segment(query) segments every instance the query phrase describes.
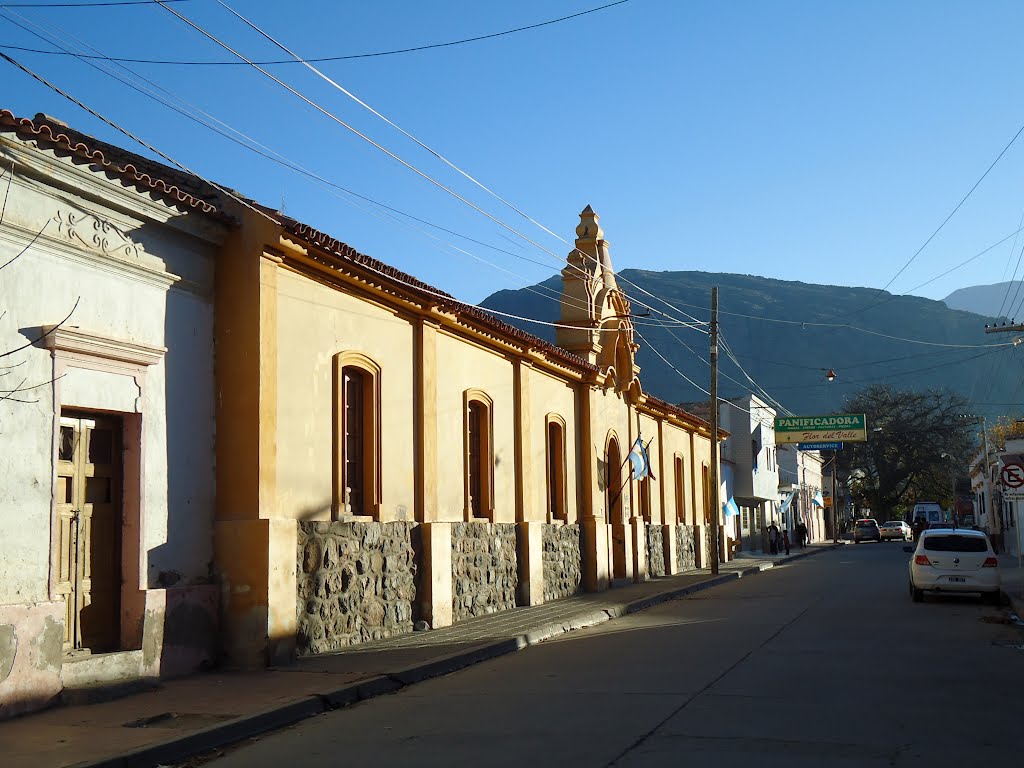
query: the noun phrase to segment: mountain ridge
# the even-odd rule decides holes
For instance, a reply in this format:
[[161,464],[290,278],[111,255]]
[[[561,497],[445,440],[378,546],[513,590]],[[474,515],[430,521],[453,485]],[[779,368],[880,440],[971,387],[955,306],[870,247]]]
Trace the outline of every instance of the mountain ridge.
[[[798,413],[836,412],[845,398],[869,383],[889,383],[905,388],[948,387],[968,398],[975,413],[1006,413],[1008,408],[991,403],[1019,403],[1021,357],[1012,348],[985,346],[1012,341],[984,334],[985,317],[926,297],[894,295],[871,288],[825,285],[746,274],[693,271],[663,272],[627,269],[617,275],[620,286],[632,300],[644,389],[671,402],[699,400],[707,395],[685,381],[673,367],[706,390],[709,373],[706,335],[678,326],[666,327],[661,312],[683,320],[684,313],[706,323],[710,315],[710,287],[719,286],[719,320],[724,342],[720,365],[720,389],[723,397],[739,396],[753,388],[727,354],[730,349],[746,372],[786,408]],[[559,320],[560,274],[528,288],[498,291],[482,301],[482,307],[550,322]],[[554,343],[553,327],[507,318],[514,325]],[[831,384],[824,377],[829,368],[838,373]],[[642,318],[645,304],[658,310]],[[668,365],[650,349],[653,345],[669,361]]]

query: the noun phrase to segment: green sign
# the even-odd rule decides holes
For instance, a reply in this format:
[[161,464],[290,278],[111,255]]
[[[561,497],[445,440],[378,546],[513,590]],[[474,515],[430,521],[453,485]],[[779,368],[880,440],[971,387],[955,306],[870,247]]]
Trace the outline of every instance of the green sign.
[[867,440],[865,414],[834,414],[832,415],[781,417],[776,417],[775,422],[776,444],[844,441],[849,442],[863,442]]

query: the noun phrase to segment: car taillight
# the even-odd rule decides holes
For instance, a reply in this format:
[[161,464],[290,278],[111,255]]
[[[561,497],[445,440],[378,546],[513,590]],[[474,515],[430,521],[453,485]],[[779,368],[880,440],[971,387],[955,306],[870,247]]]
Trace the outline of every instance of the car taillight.
[[998,567],[998,559],[995,557],[987,557],[983,563],[983,567]]
[[927,555],[919,555],[915,556],[914,560],[915,564],[920,565],[931,565],[930,561]]

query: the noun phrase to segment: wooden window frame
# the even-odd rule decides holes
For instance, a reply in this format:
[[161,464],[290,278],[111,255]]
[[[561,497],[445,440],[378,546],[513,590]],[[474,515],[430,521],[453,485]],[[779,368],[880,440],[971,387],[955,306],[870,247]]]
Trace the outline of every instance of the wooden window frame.
[[685,457],[681,454],[676,453],[673,458],[674,480],[674,489],[676,512],[676,520],[677,524],[686,524],[685,503]]
[[[354,352],[344,352],[335,355],[333,369],[333,394],[332,519],[380,519],[382,491],[381,471],[382,467],[381,436],[381,368],[376,362],[362,353]],[[362,484],[363,496],[362,509],[352,510],[344,494],[347,487],[345,444],[346,433],[345,412],[344,371],[348,368],[354,369],[362,378],[362,443],[363,453]]]
[[[470,388],[463,393],[464,491],[464,520],[468,522],[477,521],[494,521],[494,485],[493,420],[494,406],[493,401],[485,391]],[[476,468],[479,474],[480,484],[479,514],[474,513],[471,485],[472,477],[471,469],[470,416],[473,405],[481,410],[479,464]]]
[[[566,478],[567,474],[566,425],[564,418],[556,414],[548,414],[546,418],[545,437],[545,460],[547,520],[550,524],[557,521],[568,522],[567,488]],[[552,433],[554,429],[557,433],[558,445],[552,445]],[[556,456],[551,452],[556,450]]]

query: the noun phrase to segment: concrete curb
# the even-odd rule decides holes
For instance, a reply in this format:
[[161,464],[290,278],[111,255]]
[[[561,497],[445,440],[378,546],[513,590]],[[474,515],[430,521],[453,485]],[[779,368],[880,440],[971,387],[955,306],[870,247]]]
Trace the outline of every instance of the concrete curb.
[[270,731],[279,729],[324,712],[328,708],[325,700],[316,696],[310,696],[176,737],[113,757],[90,763],[78,764],[86,768],[151,768],[158,765],[179,762],[191,756],[221,748]]
[[754,565],[742,570],[722,574],[624,603],[611,603],[589,612],[551,623],[516,636],[477,646],[405,668],[392,673],[356,682],[331,691],[303,698],[176,737],[113,757],[89,763],[79,763],[74,768],[146,768],[183,761],[192,756],[222,748],[296,723],[319,714],[400,690],[405,687],[435,677],[446,675],[471,665],[511,653],[571,631],[597,625],[616,618],[647,609],[661,603],[706,590],[746,576],[760,573],[774,566],[837,548],[843,544],[835,544],[789,556],[778,561]]
[[1019,619],[1024,620],[1024,596],[1013,594],[1001,589],[1004,604],[1008,604],[1012,612],[1016,614]]

